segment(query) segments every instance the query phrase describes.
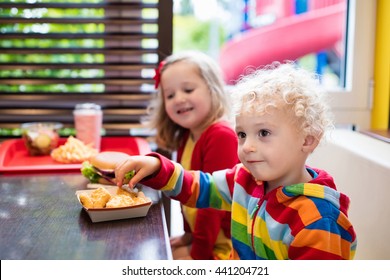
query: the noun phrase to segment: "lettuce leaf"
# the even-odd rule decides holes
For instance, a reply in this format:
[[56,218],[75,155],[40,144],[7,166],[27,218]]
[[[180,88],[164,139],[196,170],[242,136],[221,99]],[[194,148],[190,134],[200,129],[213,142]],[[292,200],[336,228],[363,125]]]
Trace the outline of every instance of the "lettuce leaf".
[[128,171],[130,172],[126,173],[124,178],[126,182],[127,181],[128,182],[135,174],[135,170],[131,170],[133,171]]
[[[99,179],[103,178],[115,185],[115,181],[113,179],[114,174],[113,172],[107,173],[101,172],[103,171],[98,170],[88,161],[84,161],[82,164],[81,172],[83,176],[87,178],[91,183],[99,183]],[[134,176],[135,172],[134,170],[131,171],[125,174],[125,176],[124,181],[127,182]]]
[[84,161],[82,164],[81,172],[83,176],[90,180],[91,183],[98,183],[98,182],[101,177],[99,174],[97,174],[94,168],[90,162],[88,161]]

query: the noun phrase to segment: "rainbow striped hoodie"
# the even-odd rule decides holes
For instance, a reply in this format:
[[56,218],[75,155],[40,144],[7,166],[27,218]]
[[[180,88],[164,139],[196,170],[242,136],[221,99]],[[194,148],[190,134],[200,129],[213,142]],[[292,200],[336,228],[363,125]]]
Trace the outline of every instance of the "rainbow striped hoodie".
[[212,174],[195,171],[186,171],[178,164],[156,153],[150,155],[160,158],[161,164],[161,170],[154,176],[144,179],[141,183],[156,189],[162,190],[166,195],[191,207],[203,208],[209,207],[231,211],[232,215],[231,233],[234,251],[231,258],[247,259],[353,259],[357,243],[355,231],[347,215],[349,204],[349,197],[337,191],[332,177],[324,171],[307,167],[313,178],[311,182],[287,186],[282,186],[268,193],[264,194],[264,186],[262,182],[256,182],[246,168],[241,163],[230,169],[217,171]]

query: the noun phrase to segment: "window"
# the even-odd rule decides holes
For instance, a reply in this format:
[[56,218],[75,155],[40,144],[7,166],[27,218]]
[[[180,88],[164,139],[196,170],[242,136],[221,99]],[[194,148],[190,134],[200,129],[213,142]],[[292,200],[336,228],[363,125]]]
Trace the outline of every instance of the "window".
[[348,0],[348,27],[346,37],[347,41],[346,52],[346,85],[344,89],[336,90],[331,92],[333,102],[332,106],[338,123],[345,124],[353,124],[362,129],[366,129],[370,128],[371,111],[371,102],[373,91],[374,56],[375,40],[376,8],[376,1],[352,0]]
[[2,136],[13,128],[18,128],[21,123],[31,121],[60,121],[68,128],[73,128],[73,117],[72,112],[76,104],[93,102],[101,105],[104,113],[103,125],[107,135],[123,134],[128,135],[130,130],[140,127],[140,117],[145,114],[145,109],[154,90],[154,69],[161,58],[171,53],[172,47],[172,1],[144,0],[115,0],[111,1],[97,0],[76,0],[70,1],[43,0],[31,1],[20,0],[0,2],[0,128]]
[[[337,125],[356,126],[365,129],[370,127],[372,81],[374,64],[375,22],[376,1],[352,0],[253,0],[233,1],[215,0],[211,1],[199,0],[175,0],[174,34],[184,34],[185,38],[174,39],[174,51],[178,51],[186,46],[199,48],[219,61],[228,83],[234,84],[235,79],[245,72],[248,66],[257,67],[276,61],[295,60],[303,67],[317,72],[322,75],[322,82],[329,88]],[[188,26],[184,24],[198,19],[199,23]]]

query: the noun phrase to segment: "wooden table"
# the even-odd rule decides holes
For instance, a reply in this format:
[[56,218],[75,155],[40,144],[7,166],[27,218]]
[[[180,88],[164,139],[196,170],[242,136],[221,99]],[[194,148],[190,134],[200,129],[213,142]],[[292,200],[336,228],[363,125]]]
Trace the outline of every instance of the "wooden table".
[[8,175],[0,174],[0,259],[25,260],[128,260],[139,260],[146,259],[159,260],[172,258],[170,249],[168,233],[160,193],[148,188],[144,188],[144,193],[154,201],[146,217],[96,223],[92,223],[88,215],[82,208],[75,195],[75,190],[87,189],[87,181],[82,175],[78,174],[28,174]]

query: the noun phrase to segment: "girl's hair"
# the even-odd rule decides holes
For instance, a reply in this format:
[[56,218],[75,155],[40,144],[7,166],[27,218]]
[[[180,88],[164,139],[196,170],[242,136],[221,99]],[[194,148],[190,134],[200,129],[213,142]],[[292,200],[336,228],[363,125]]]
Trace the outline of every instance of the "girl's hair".
[[284,64],[276,62],[257,70],[250,74],[241,78],[233,89],[232,94],[233,106],[232,111],[235,116],[245,113],[262,114],[266,113],[269,108],[276,108],[286,110],[293,116],[293,120],[296,125],[298,130],[303,131],[304,134],[313,136],[320,141],[326,130],[333,127],[330,109],[325,100],[328,96],[319,82],[319,76],[313,73],[298,67],[292,61],[288,61]]
[[[203,123],[205,128],[217,120],[227,116],[229,107],[228,96],[225,92],[225,86],[221,70],[217,63],[210,57],[198,51],[186,51],[168,56],[163,63],[158,75],[163,75],[164,71],[169,67],[177,62],[184,61],[193,64],[197,68],[199,76],[202,78],[209,88],[211,96],[211,109],[209,114]],[[184,135],[188,129],[182,127],[172,121],[167,114],[165,108],[165,103],[161,86],[159,86],[155,97],[147,108],[148,116],[142,120],[149,127],[156,130],[155,140],[158,147],[162,148],[168,151],[174,151],[179,147]]]

